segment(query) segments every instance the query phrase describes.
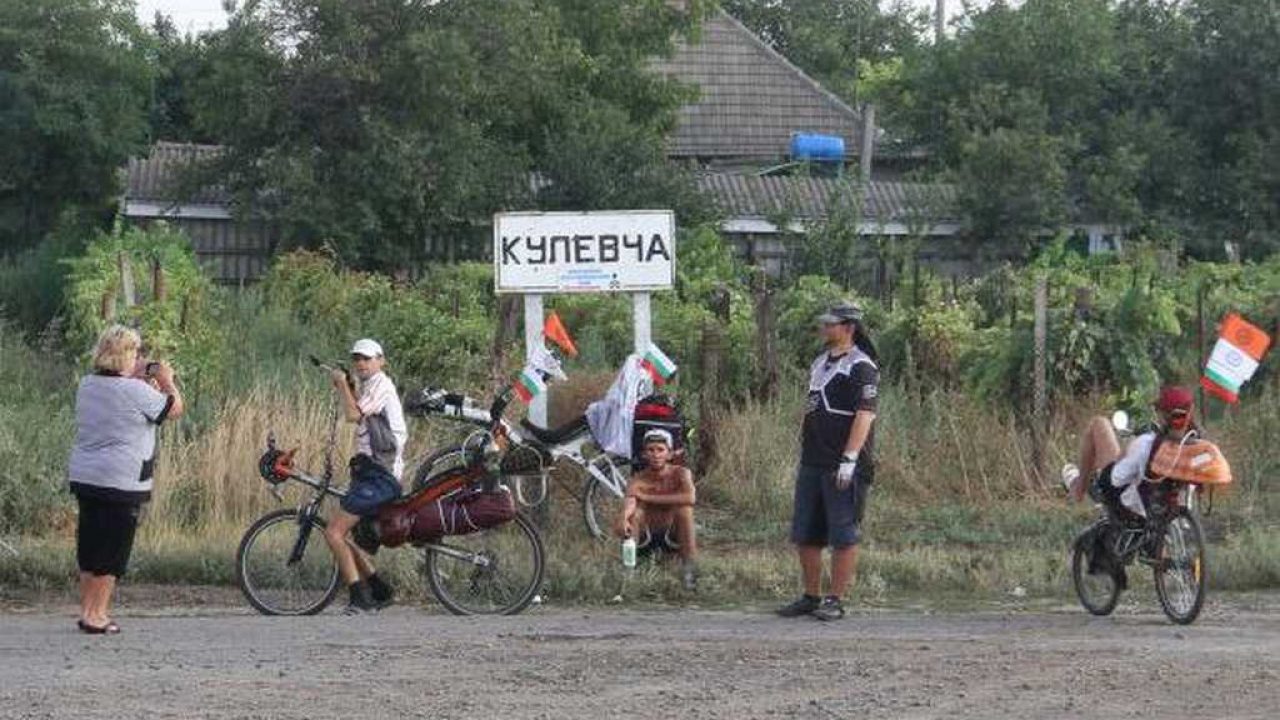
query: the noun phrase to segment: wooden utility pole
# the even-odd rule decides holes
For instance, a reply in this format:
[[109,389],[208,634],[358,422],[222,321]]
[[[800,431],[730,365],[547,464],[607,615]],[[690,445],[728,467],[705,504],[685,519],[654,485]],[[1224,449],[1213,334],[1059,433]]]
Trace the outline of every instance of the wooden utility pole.
[[862,114],[860,160],[860,175],[859,182],[865,185],[870,183],[872,178],[873,161],[875,141],[875,118],[876,114],[875,105],[868,102],[863,105]]
[[936,0],[935,7],[934,27],[935,43],[940,44],[944,38],[946,19],[946,0]]
[[756,266],[752,275],[752,288],[755,304],[755,316],[757,328],[756,345],[758,367],[756,397],[763,400],[775,397],[779,378],[779,364],[776,339],[776,322],[773,305],[773,294],[767,273],[763,268]]

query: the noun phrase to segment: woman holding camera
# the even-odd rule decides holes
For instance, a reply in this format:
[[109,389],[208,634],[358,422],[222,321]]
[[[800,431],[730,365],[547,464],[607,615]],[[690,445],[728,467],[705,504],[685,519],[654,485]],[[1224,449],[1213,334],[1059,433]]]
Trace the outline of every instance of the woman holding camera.
[[121,628],[110,618],[109,605],[116,581],[126,570],[133,543],[141,505],[150,499],[156,444],[156,429],[163,421],[179,417],[185,408],[170,365],[139,359],[141,341],[137,331],[115,324],[101,333],[93,353],[93,372],[81,379],[76,400],[76,436],[69,463],[70,490],[78,499],[77,554],[81,608],[78,628],[88,634],[116,634]]

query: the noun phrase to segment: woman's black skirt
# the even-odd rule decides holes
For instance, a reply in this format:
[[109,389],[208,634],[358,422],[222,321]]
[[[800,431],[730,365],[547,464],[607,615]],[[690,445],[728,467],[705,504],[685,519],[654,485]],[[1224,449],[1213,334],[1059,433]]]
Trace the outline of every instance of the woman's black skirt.
[[80,571],[99,576],[108,575],[118,577],[125,575],[132,548],[141,507],[138,503],[112,501],[91,497],[77,496],[79,504],[79,517],[77,531],[77,560]]

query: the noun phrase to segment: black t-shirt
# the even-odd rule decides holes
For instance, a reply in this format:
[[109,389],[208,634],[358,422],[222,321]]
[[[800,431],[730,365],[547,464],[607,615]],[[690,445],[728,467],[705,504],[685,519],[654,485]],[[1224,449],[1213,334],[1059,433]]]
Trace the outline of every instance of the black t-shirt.
[[[879,374],[876,364],[861,350],[855,348],[843,355],[835,356],[825,353],[812,363],[807,405],[802,430],[801,465],[834,469],[840,463],[856,413],[861,410],[875,412],[877,406]],[[868,469],[873,448],[874,428],[868,436],[859,458],[865,458]]]

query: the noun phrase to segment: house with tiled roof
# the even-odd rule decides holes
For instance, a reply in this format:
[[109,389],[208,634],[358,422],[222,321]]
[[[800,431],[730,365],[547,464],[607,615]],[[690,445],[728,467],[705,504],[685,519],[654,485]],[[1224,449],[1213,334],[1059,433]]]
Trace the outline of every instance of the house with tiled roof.
[[[654,60],[653,70],[698,88],[698,98],[680,110],[666,150],[670,159],[696,168],[698,185],[723,214],[723,231],[750,260],[781,271],[788,254],[788,243],[837,205],[857,208],[861,233],[882,236],[951,236],[960,228],[951,206],[955,194],[948,187],[904,182],[901,173],[919,158],[884,148],[883,135],[867,117],[816,82],[726,12],[716,10],[705,19],[695,40],[680,43],[671,57]],[[233,281],[260,277],[276,244],[271,229],[258,221],[236,221],[226,192],[214,184],[180,196],[175,190],[184,166],[217,152],[217,147],[160,143],[155,144],[149,157],[130,161],[123,213],[131,222],[144,223],[165,219],[188,232],[203,263],[218,280]],[[816,173],[794,156],[793,143],[797,134],[832,139],[839,150]],[[856,181],[869,174],[870,182]]]

